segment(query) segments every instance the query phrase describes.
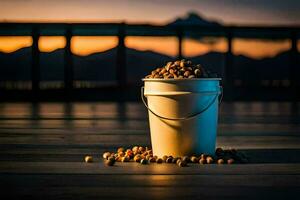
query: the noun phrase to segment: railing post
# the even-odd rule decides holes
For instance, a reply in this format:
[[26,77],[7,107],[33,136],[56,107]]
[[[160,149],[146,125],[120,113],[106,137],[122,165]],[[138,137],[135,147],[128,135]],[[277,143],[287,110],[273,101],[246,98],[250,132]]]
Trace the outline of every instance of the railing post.
[[126,64],[126,55],[125,38],[125,23],[121,23],[119,26],[118,35],[118,40],[117,53],[116,58],[117,56],[116,63],[116,75],[118,86],[120,89],[126,86],[127,84]]
[[183,33],[182,28],[178,28],[177,31],[178,45],[178,58],[179,60],[182,59],[183,55],[182,57],[182,45]]
[[65,36],[66,38],[66,45],[64,55],[64,86],[65,90],[69,93],[73,88],[73,62],[71,48],[72,29],[71,29],[70,25],[67,25]]
[[299,81],[297,76],[300,71],[298,68],[298,61],[297,56],[298,52],[297,47],[297,33],[294,31],[292,31],[290,35],[291,43],[291,48],[289,52],[289,71],[290,87],[293,94],[293,99],[294,101],[296,97],[297,99],[297,87],[299,87]]
[[40,54],[38,45],[39,35],[39,27],[35,25],[34,25],[32,29],[32,37],[33,41],[32,48],[32,63],[31,74],[32,90],[34,97],[36,97],[39,91],[40,87],[39,88],[40,76]]
[[224,76],[224,89],[227,94],[227,99],[232,100],[233,98],[233,91],[232,93],[233,87],[233,62],[232,43],[232,32],[233,31],[229,30],[227,32],[227,41],[228,49],[225,55]]

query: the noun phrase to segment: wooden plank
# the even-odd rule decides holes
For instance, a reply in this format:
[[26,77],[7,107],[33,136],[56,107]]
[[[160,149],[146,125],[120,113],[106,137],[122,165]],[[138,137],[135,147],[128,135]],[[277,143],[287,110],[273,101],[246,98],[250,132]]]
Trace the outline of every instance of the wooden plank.
[[[126,135],[147,135],[151,133],[149,129],[138,130],[134,129],[110,129],[88,128],[75,128],[77,129],[70,128],[48,129],[44,128],[40,129],[26,129],[18,128],[20,129],[8,128],[0,128],[0,135],[38,135],[121,135],[119,134]],[[258,131],[238,130],[225,130],[219,128],[218,132],[218,136],[299,136],[299,132],[295,130],[277,131],[279,130],[262,130]]]
[[[0,116],[0,125],[2,121],[11,123],[24,122],[39,123],[40,121],[44,121],[48,120],[49,122],[54,121],[70,122],[75,123],[80,121],[84,121],[88,120],[92,122],[101,120],[106,121],[114,121],[127,123],[131,121],[135,121],[148,122],[148,115],[144,114],[139,117],[138,116],[134,117],[114,116],[110,117],[111,116],[93,116],[95,117],[87,116],[49,116],[45,117],[25,116],[12,116],[14,117],[6,116]],[[296,116],[219,116],[219,124],[249,124],[253,123],[258,124],[300,124],[300,119]]]
[[281,199],[286,198],[291,199],[300,195],[299,187],[293,187],[289,188],[285,187],[228,187],[224,186],[215,188],[207,187],[134,187],[127,187],[125,182],[124,185],[120,187],[46,187],[38,187],[32,188],[24,187],[16,188],[15,192],[5,189],[2,195],[9,195],[10,199],[20,199],[20,197],[34,199],[93,199],[97,198],[104,199],[142,199],[166,199],[202,199],[204,198],[223,199]]
[[[73,117],[83,117],[87,116],[92,117],[118,117],[121,108],[125,108],[126,112],[126,117],[132,117],[147,116],[146,108],[139,102],[126,102],[121,104],[113,102],[104,102],[98,103],[94,102],[84,103],[50,103],[45,102],[41,103],[37,103],[38,113],[32,113],[33,104],[29,103],[0,103],[0,116],[3,117]],[[235,102],[231,103],[223,102],[220,108],[220,117],[233,116],[241,117],[245,116],[262,116],[260,117],[269,116],[298,116],[294,115],[300,112],[300,102]],[[70,110],[70,114],[65,111],[68,106]]]
[[177,174],[192,175],[196,174],[203,175],[225,175],[223,174],[231,175],[283,175],[300,175],[300,164],[287,164],[283,163],[273,164],[247,164],[221,165],[214,164],[210,165],[190,164],[189,167],[181,168],[173,164],[157,164],[143,165],[134,162],[126,163],[118,163],[112,167],[108,167],[103,164],[103,159],[98,159],[94,163],[74,162],[10,162],[0,161],[0,173],[14,174],[12,173],[41,174],[116,174],[155,174],[168,175]]
[[220,187],[224,186],[229,187],[269,187],[273,186],[282,187],[294,187],[300,185],[300,175],[277,175],[275,179],[273,175],[131,175],[116,175],[73,174],[2,174],[0,185],[2,187],[9,185],[15,187],[39,187],[37,186],[49,187],[53,186],[60,187],[68,186],[77,187],[121,187],[126,183],[126,187]]
[[[3,129],[67,129],[65,128],[74,129],[87,129],[96,128],[104,130],[110,130],[115,129],[119,130],[121,129],[126,130],[130,129],[139,130],[149,130],[149,126],[148,121],[132,120],[128,121],[116,120],[64,120],[4,120],[0,120],[0,128]],[[218,126],[219,130],[226,131],[241,131],[245,130],[250,131],[261,131],[259,132],[268,131],[272,131],[276,132],[283,131],[296,132],[300,132],[300,126],[297,124],[275,124],[241,123],[235,123],[231,124],[219,124]]]
[[[67,147],[82,146],[95,146],[99,145],[99,148],[102,144],[113,146],[122,146],[129,147],[135,145],[139,145],[150,144],[150,135],[102,135],[101,136],[95,135],[67,135],[63,136],[57,135],[32,135],[0,136],[0,145],[25,145],[39,146],[43,145],[48,146],[63,146]],[[249,149],[292,149],[296,149],[300,148],[300,137],[284,136],[218,136],[217,139],[217,146],[226,148]]]
[[[102,158],[102,153],[106,151],[116,151],[117,148],[110,147],[108,148],[67,148],[63,149],[59,148],[39,148],[25,149],[11,148],[1,149],[0,154],[0,161],[30,162],[83,162],[83,158],[87,155],[91,155],[98,160]],[[270,164],[275,163],[300,163],[300,149],[250,149],[238,150],[245,154],[249,160],[249,164],[268,163]]]

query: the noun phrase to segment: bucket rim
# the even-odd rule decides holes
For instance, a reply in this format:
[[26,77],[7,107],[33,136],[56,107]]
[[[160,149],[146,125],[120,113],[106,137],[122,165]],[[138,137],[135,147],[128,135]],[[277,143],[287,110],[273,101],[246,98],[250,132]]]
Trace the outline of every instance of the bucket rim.
[[185,81],[220,81],[223,79],[221,78],[189,78],[191,79],[185,78],[177,79],[171,78],[171,79],[155,78],[144,78],[140,80],[145,81],[151,81],[155,82],[157,81],[170,82]]

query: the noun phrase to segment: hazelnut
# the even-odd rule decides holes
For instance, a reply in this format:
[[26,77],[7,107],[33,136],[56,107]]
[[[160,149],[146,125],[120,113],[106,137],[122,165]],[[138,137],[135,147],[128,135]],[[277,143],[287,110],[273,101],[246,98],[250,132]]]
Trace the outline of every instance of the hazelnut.
[[115,162],[115,157],[112,156],[108,157],[107,161],[108,160],[110,160]]
[[199,160],[196,156],[192,156],[190,160],[192,161],[190,162],[197,163],[199,162]]
[[209,155],[206,159],[207,164],[209,164],[213,163],[213,158],[210,156]]
[[106,159],[112,154],[110,152],[106,152],[104,153],[103,154],[103,158]]
[[190,159],[189,156],[183,156],[182,159],[182,161],[184,161],[188,163],[189,161],[190,163]]
[[167,72],[167,71],[164,67],[160,72],[160,74],[163,74]]
[[201,158],[199,161],[200,164],[206,164],[206,159],[205,158]]
[[156,158],[155,157],[151,157],[149,160],[149,162],[156,162]]
[[121,161],[124,162],[129,162],[130,161],[130,157],[129,156],[125,156],[121,158]]
[[163,159],[161,158],[157,158],[156,163],[160,164],[163,163]]
[[180,167],[186,167],[187,166],[187,162],[185,161],[180,161],[180,163],[179,161],[177,165]]
[[123,157],[125,154],[122,150],[121,152],[118,152],[118,156],[119,156]]
[[180,66],[181,61],[176,61],[174,62],[175,66]]
[[218,159],[217,162],[219,164],[224,164],[224,160],[221,158],[222,159]]
[[234,163],[234,159],[231,158],[227,160],[227,164],[233,164]]
[[181,158],[177,157],[172,159],[172,163],[175,163]]
[[109,160],[105,160],[105,165],[109,166],[113,166],[115,163],[115,161],[113,160],[107,159]]
[[134,146],[132,149],[133,152],[137,152],[139,148],[138,146]]
[[185,65],[185,60],[181,60],[180,64],[181,65],[179,66],[183,68]]
[[200,69],[195,69],[194,74],[198,77],[200,77],[201,73]]
[[141,159],[140,162],[142,164],[148,164],[148,160],[146,159]]
[[165,162],[168,163],[172,163],[173,157],[168,157]]
[[164,162],[167,160],[168,156],[166,155],[165,154],[162,158]]
[[224,154],[224,152],[222,148],[217,148],[215,152],[216,155],[219,156],[225,155]]
[[207,156],[204,154],[202,154],[201,153],[200,158],[206,159]]
[[134,156],[134,161],[136,162],[140,162],[142,158],[141,157],[139,154]]
[[90,163],[93,162],[93,157],[91,156],[85,156],[84,160],[85,160],[86,163]]
[[185,71],[184,74],[185,77],[189,77],[191,73],[190,71]]

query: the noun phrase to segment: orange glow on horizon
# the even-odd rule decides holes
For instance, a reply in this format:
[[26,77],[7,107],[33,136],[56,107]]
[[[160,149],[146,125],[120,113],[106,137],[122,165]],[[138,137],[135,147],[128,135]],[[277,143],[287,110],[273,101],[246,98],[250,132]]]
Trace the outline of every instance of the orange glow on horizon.
[[[203,55],[212,51],[215,52],[225,53],[227,50],[227,46],[228,48],[227,42],[225,38],[214,38],[214,43],[208,44],[202,42],[195,39],[194,39],[187,38],[183,39],[183,56],[186,57],[192,57],[200,55]],[[203,40],[208,39],[210,38],[203,38]]]
[[118,40],[117,36],[73,36],[71,40],[71,50],[73,54],[81,56],[87,56],[94,53],[101,52],[108,50],[117,46],[118,44]]
[[16,51],[20,49],[25,47],[29,47],[32,45],[33,41],[31,36],[1,36],[0,39],[0,52],[7,53],[11,53]]
[[40,36],[39,39],[38,43],[39,49],[42,52],[52,52],[58,49],[64,48],[66,45],[66,38],[63,36]]
[[[291,48],[291,41],[288,39],[279,41],[275,41],[255,39],[245,39],[237,38],[233,40],[233,51],[234,55],[243,55],[255,59],[259,59],[267,57],[272,57]],[[161,37],[127,36],[125,39],[125,44],[128,48],[132,48],[141,51],[149,50],[170,56],[176,57],[178,53],[178,41],[176,37]],[[117,46],[118,42],[118,38],[115,36],[73,36],[71,42],[71,49],[74,54],[81,56],[86,56],[95,53],[106,51]],[[212,51],[216,52],[225,53],[227,50],[227,43],[225,38],[216,38],[214,43],[207,43],[204,38],[200,41],[188,38],[183,38],[183,57],[191,57],[205,54]],[[23,48],[32,46],[32,36],[0,36],[0,52],[7,53],[11,53]],[[64,36],[41,36],[39,39],[39,48],[41,52],[51,52],[60,48],[64,48],[66,44],[66,40]],[[297,45],[298,51],[300,51],[300,40],[298,40]]]
[[291,40],[287,39],[280,41],[263,40],[259,39],[244,39],[236,38],[238,39],[233,39],[233,54],[236,55],[244,55],[248,57],[256,59],[260,59],[268,57],[273,57],[277,55],[282,52],[289,50],[291,47]]
[[178,55],[178,39],[175,37],[165,37],[145,36],[127,36],[125,39],[125,43],[126,47],[135,49],[140,51],[144,51],[148,50],[163,54],[170,56],[175,57]]

